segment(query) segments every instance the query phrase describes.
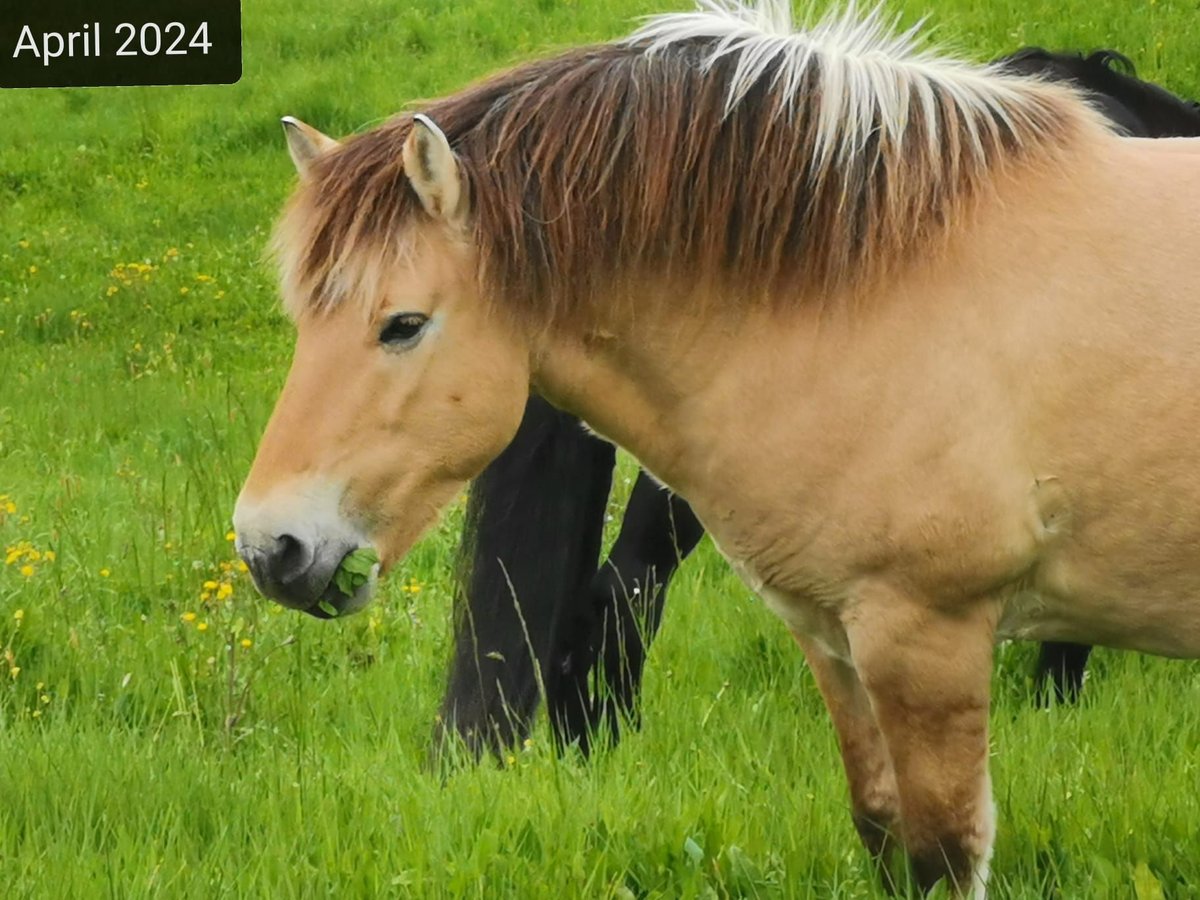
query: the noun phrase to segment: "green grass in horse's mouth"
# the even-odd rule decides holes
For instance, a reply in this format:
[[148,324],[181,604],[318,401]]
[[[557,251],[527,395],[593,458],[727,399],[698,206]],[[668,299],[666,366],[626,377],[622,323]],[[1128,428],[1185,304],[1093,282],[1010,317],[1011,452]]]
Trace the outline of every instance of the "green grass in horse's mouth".
[[[333,584],[339,592],[347,597],[353,597],[358,590],[368,583],[373,569],[379,562],[379,557],[375,550],[369,547],[361,547],[346,555],[341,562],[333,577]],[[322,599],[318,604],[319,608],[332,617],[337,618],[340,611],[328,600]]]

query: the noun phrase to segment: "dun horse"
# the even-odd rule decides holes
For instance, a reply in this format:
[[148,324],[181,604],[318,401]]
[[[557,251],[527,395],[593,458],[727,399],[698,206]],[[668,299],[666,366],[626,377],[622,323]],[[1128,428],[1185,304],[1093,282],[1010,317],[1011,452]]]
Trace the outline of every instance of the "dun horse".
[[[638,698],[645,659],[664,611],[668,586],[680,560],[694,549],[704,531],[687,504],[641,472],[634,483],[621,528],[607,559],[596,569],[615,457],[612,445],[582,429],[578,419],[532,395],[513,443],[473,482],[462,546],[462,582],[452,661],[441,710],[438,740],[448,728],[477,753],[487,748],[496,753],[526,737],[543,691],[557,742],[588,750],[593,739],[617,741],[622,720],[639,722]],[[1027,48],[995,61],[1007,71],[1064,81],[1085,90],[1095,106],[1127,135],[1145,137],[1200,136],[1200,111],[1195,104],[1136,77],[1129,59],[1111,50],[1082,55]],[[1071,643],[1044,642],[1035,669],[1036,697],[1072,702],[1082,688],[1090,646]]]
[[293,122],[290,150],[304,177],[278,228],[284,301],[299,329],[293,366],[234,512],[240,550],[264,594],[317,616],[364,606],[373,583],[346,599],[330,582],[343,557],[364,544],[377,548],[383,572],[401,558],[451,498],[513,439],[531,388],[631,452],[661,481],[687,498],[732,565],[793,630],[822,691],[839,737],[856,825],[870,852],[883,857],[898,842],[922,887],[947,876],[958,890],[984,892],[995,827],[988,764],[989,680],[995,640],[1005,637],[1083,641],[1176,656],[1200,655],[1200,517],[1200,353],[1200,308],[1196,302],[1200,149],[1188,141],[1120,138],[1074,90],[940,57],[872,17],[830,19],[806,32],[793,32],[787,2],[765,0],[756,8],[706,3],[700,11],[655,17],[626,40],[579,49],[515,68],[339,145]]

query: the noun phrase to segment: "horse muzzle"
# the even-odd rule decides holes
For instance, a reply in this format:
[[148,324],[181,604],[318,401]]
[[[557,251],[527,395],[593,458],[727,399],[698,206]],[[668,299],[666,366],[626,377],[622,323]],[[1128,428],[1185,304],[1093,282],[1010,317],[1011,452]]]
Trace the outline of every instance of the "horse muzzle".
[[237,552],[247,566],[260,593],[288,608],[302,611],[319,618],[332,618],[356,611],[366,605],[373,591],[375,576],[348,595],[339,588],[335,576],[346,556],[368,543],[340,517],[328,516],[296,515],[293,501],[278,505],[245,503],[240,497],[234,515]]

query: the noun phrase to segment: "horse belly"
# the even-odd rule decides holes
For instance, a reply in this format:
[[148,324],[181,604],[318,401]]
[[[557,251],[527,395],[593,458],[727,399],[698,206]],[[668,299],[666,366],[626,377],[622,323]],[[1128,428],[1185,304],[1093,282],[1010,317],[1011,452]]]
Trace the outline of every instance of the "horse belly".
[[1049,553],[1029,585],[1014,589],[1003,608],[997,632],[998,639],[1014,639],[1070,641],[1182,658],[1200,657],[1200,566],[1192,566],[1192,560],[1179,559],[1180,565],[1168,571],[1161,568],[1162,559],[1151,560],[1159,564],[1140,568],[1136,561],[1147,557],[1113,548],[1105,552],[1082,552],[1083,548],[1071,548],[1081,552]]

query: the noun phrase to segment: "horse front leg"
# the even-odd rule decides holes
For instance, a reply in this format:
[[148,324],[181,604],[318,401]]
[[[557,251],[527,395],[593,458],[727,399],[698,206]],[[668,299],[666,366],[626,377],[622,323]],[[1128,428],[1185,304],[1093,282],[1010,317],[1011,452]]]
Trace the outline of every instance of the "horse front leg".
[[589,706],[585,681],[580,685],[554,667],[552,658],[567,612],[591,579],[600,550],[604,512],[615,457],[613,447],[585,433],[578,420],[555,409],[538,396],[530,396],[522,423],[511,444],[476,480],[470,494],[460,555],[453,656],[434,741],[435,755],[456,735],[477,757],[488,750],[498,757],[529,734],[544,686],[556,737],[569,739],[588,722]]
[[875,720],[868,696],[853,666],[829,654],[816,641],[793,629],[793,634],[804,655],[832,719],[849,786],[852,820],[865,846],[879,865],[884,884],[889,891],[894,889],[887,866],[894,844],[900,810],[895,776],[882,734]]
[[996,611],[983,602],[970,609],[943,610],[893,597],[881,603],[860,605],[847,629],[854,666],[868,696],[895,773],[900,813],[899,834],[917,884],[926,891],[945,878],[957,894],[984,897],[995,828],[995,818],[988,765],[988,712]]
[[631,493],[620,531],[609,555],[590,584],[586,605],[592,612],[592,632],[588,638],[600,662],[595,693],[595,728],[607,732],[614,744],[619,740],[621,719],[626,716],[636,728],[640,722],[637,703],[648,649],[661,623],[668,586],[682,559],[691,553],[703,535],[703,528],[687,503],[640,472]]

